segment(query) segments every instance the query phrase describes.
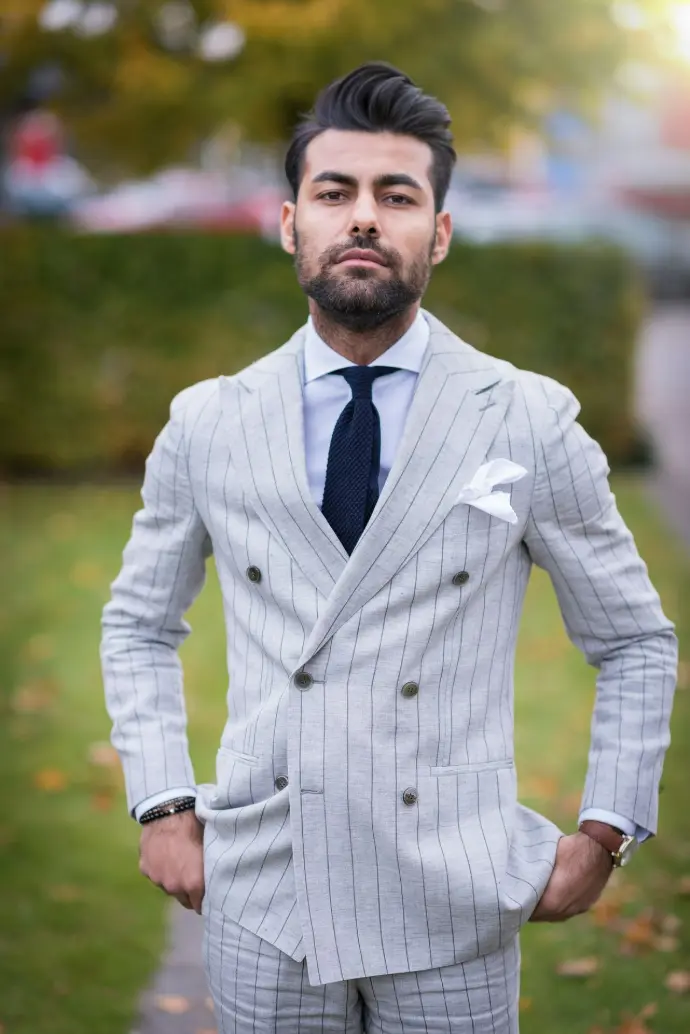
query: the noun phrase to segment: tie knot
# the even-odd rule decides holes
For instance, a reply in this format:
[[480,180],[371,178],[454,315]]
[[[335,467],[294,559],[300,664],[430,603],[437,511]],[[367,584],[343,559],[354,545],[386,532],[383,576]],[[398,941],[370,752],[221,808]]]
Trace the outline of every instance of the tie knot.
[[378,377],[398,372],[398,368],[382,366],[360,366],[356,365],[334,371],[333,373],[343,376],[347,382],[352,392],[352,396],[354,400],[366,399],[371,400],[373,383]]

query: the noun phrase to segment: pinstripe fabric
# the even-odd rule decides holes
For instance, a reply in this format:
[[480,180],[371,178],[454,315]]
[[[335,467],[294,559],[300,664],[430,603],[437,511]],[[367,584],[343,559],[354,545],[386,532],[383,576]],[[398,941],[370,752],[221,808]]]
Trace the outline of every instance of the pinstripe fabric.
[[296,962],[265,941],[226,917],[222,912],[213,911],[207,915],[204,930],[204,965],[214,1004],[219,1034],[404,1034],[518,1034],[518,1019],[520,950],[518,937],[497,952],[464,963],[418,972],[362,978],[313,986],[310,982],[305,961]]
[[[567,388],[474,351],[429,315],[431,337],[398,453],[368,526],[349,559],[308,490],[302,434],[301,354],[304,332],[238,375],[192,386],[176,398],[147,465],[142,502],[103,620],[102,660],[113,742],[123,760],[129,809],[149,795],[194,780],[187,747],[178,647],[189,630],[182,616],[203,583],[205,560],[212,550],[222,588],[228,641],[228,716],[218,752],[215,783],[198,786],[197,815],[205,827],[206,904],[299,961],[306,957],[311,984],[438,968],[490,954],[511,943],[549,881],[560,832],[548,819],[519,804],[513,750],[513,659],[521,611],[532,562],[549,570],[569,633],[599,673],[584,805],[611,809],[655,833],[659,778],[666,748],[676,666],[676,640],[608,487],[604,455],[576,423],[578,405]],[[513,526],[455,500],[481,463],[508,457],[529,471],[510,491],[518,522]],[[315,680],[302,692],[293,679],[302,669]],[[420,684],[417,696],[403,698],[400,687],[411,680]],[[403,804],[402,793],[411,786],[419,793],[416,805]],[[258,584],[246,576],[250,564],[263,572]],[[470,574],[464,585],[452,581],[460,570]],[[277,777],[288,776],[288,787],[276,790]]]

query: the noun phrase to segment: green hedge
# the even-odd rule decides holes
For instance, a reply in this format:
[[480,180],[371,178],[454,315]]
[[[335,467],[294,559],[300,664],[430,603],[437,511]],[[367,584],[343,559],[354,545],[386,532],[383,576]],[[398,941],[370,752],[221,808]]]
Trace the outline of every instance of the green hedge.
[[[306,307],[289,259],[275,246],[252,237],[198,235],[75,236],[48,228],[6,230],[0,238],[0,469],[7,475],[34,473],[102,474],[139,469],[166,417],[170,400],[178,390],[200,379],[234,372],[283,342],[306,318]],[[581,399],[584,425],[601,443],[615,465],[629,460],[636,443],[630,409],[633,349],[642,309],[642,291],[626,258],[603,246],[563,247],[544,244],[483,246],[455,243],[447,261],[436,270],[424,304],[463,337],[481,349],[565,382]]]

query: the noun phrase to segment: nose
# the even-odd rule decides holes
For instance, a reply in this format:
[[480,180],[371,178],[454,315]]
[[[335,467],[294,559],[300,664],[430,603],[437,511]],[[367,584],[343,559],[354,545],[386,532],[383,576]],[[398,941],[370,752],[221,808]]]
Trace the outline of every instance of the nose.
[[380,235],[380,227],[374,199],[366,196],[362,195],[358,197],[352,213],[349,231],[351,237],[366,236],[372,239],[377,239]]

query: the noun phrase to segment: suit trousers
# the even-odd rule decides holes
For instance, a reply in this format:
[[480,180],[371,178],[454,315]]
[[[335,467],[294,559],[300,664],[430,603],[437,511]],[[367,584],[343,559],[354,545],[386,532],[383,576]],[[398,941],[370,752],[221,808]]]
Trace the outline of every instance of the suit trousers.
[[518,936],[500,951],[468,961],[440,968],[362,978],[314,986],[309,983],[306,961],[298,962],[213,908],[204,914],[203,956],[206,976],[213,999],[218,1034],[518,1034],[520,951]]

